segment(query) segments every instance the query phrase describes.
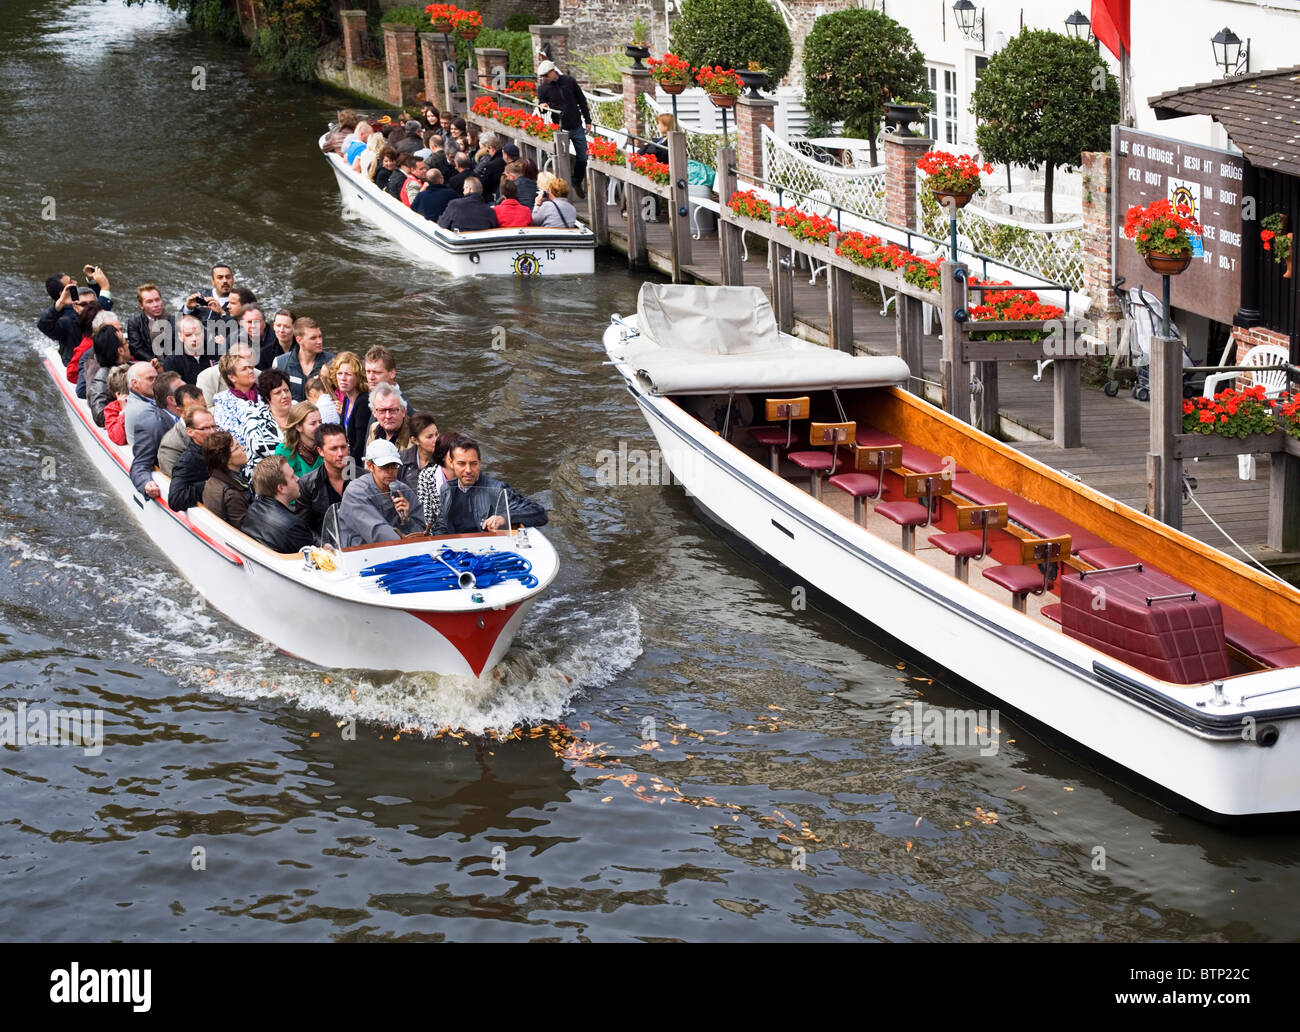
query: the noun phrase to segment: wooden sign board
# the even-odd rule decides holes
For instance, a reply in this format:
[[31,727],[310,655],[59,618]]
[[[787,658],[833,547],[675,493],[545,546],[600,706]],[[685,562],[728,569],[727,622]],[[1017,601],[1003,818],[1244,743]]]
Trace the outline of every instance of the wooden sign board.
[[1152,133],[1117,126],[1113,162],[1114,231],[1117,239],[1115,275],[1125,279],[1125,287],[1141,286],[1159,298],[1161,291],[1161,276],[1150,270],[1123,231],[1125,214],[1132,205],[1146,205],[1161,199],[1190,204],[1206,232],[1198,244],[1199,253],[1184,273],[1171,277],[1171,305],[1230,325],[1240,303],[1241,250],[1243,242],[1241,214],[1244,160],[1240,154],[1186,143]]

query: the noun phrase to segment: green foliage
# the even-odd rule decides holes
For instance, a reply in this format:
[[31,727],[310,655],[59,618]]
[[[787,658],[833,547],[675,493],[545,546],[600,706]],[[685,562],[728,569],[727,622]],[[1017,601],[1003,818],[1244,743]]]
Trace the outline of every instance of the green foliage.
[[766,0],[684,0],[680,17],[671,27],[671,50],[694,66],[720,66],[745,70],[752,59],[769,75],[769,80],[774,86],[788,71],[792,60],[793,48],[788,30],[774,7]]
[[412,6],[397,6],[385,11],[380,20],[380,24],[403,24],[415,26],[419,31],[431,31],[430,17],[423,8],[419,8]]
[[528,33],[531,25],[536,24],[543,24],[541,16],[522,12],[515,12],[507,17],[504,27],[506,31]]
[[[534,72],[532,39],[530,34],[526,31],[521,32],[484,28],[474,41],[474,49],[502,49],[509,52],[507,74],[518,75],[530,75]],[[455,44],[457,65],[462,69],[472,66],[468,44],[457,37]]]
[[886,101],[896,98],[929,95],[924,58],[906,28],[880,11],[853,8],[826,14],[816,19],[804,43],[805,101],[811,115],[826,121],[844,120],[844,135],[874,140]]
[[621,83],[623,69],[631,66],[632,61],[621,52],[615,53],[570,53],[568,72],[580,81],[591,84],[598,83]]
[[1109,150],[1111,126],[1120,118],[1120,95],[1117,81],[1089,43],[1053,31],[1024,29],[989,60],[972,96],[971,111],[977,116],[976,141],[986,161],[1021,164],[1033,169],[1078,166],[1083,150]]
[[[200,33],[231,43],[240,41],[243,37],[236,11],[227,0],[152,0],[167,6],[170,10],[183,12],[189,25]],[[151,0],[122,0],[126,6],[141,6]]]

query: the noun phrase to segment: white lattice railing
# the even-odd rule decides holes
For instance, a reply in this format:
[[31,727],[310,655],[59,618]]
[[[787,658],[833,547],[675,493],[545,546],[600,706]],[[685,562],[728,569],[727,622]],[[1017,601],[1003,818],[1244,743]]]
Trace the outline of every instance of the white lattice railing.
[[[768,182],[802,194],[814,196],[828,204],[838,206],[849,212],[882,222],[885,216],[885,184],[883,167],[867,169],[848,169],[822,163],[792,147],[765,126],[760,129],[764,166],[763,176]],[[791,199],[789,203],[799,205],[799,200]]]
[[[963,247],[1033,273],[1047,280],[1068,286],[1077,291],[1083,288],[1085,258],[1082,219],[1050,224],[1026,222],[984,211],[972,204],[958,211],[958,237]],[[949,234],[949,216],[919,178],[917,190],[925,232],[942,239]]]

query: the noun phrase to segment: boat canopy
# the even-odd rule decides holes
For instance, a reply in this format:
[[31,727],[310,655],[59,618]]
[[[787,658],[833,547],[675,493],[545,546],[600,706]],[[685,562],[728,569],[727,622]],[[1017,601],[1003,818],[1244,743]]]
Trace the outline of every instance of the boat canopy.
[[645,283],[638,296],[638,335],[628,340],[623,358],[634,366],[642,387],[659,395],[731,392],[843,389],[883,386],[906,382],[909,372],[905,362],[894,356],[856,356],[799,340],[778,330],[773,311],[763,291],[754,287],[695,286]]

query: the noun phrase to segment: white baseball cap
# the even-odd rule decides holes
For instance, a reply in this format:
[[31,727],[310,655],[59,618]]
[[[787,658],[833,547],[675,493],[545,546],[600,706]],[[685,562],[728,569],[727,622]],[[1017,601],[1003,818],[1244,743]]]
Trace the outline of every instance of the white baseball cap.
[[537,68],[537,72],[536,73],[539,78],[544,76],[556,69],[556,65],[551,60],[544,60]]
[[394,444],[384,439],[377,439],[369,443],[364,456],[364,462],[372,462],[376,465],[382,467],[401,463],[400,453]]

